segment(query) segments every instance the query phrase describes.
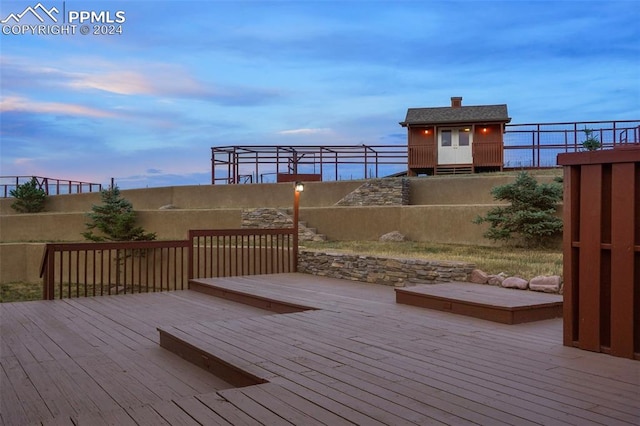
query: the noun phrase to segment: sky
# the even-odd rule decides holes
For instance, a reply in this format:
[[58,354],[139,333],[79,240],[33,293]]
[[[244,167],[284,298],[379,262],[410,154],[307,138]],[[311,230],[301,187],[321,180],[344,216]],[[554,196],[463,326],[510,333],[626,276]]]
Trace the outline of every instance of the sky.
[[[399,125],[410,107],[449,106],[451,96],[463,96],[463,105],[507,104],[511,123],[535,123],[640,119],[640,8],[636,1],[352,1],[55,1],[4,1],[0,1],[0,20],[4,20],[0,43],[0,176],[36,176],[107,184],[112,177],[122,189],[211,183],[211,147],[237,145],[406,144],[406,130]],[[33,34],[27,25],[38,25],[64,34]],[[38,11],[41,23],[27,8]],[[57,21],[43,14],[46,9]]]

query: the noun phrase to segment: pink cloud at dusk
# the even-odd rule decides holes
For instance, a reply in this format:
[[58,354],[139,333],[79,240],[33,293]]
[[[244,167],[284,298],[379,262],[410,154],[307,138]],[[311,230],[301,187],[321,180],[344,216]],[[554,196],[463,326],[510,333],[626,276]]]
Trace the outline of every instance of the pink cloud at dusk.
[[82,116],[104,118],[114,118],[118,115],[110,111],[98,109],[80,105],[67,103],[34,101],[26,98],[18,97],[5,97],[0,102],[0,112],[25,112],[47,114],[75,116]]

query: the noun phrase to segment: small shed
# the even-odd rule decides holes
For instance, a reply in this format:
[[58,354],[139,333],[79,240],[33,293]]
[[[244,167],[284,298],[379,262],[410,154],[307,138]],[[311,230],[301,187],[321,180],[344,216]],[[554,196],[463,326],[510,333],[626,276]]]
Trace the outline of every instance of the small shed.
[[501,171],[503,167],[503,137],[506,124],[512,120],[508,117],[507,104],[470,106],[462,106],[462,97],[451,97],[451,107],[408,108],[405,121],[398,123],[408,130],[408,176],[460,173],[470,173],[488,171]]

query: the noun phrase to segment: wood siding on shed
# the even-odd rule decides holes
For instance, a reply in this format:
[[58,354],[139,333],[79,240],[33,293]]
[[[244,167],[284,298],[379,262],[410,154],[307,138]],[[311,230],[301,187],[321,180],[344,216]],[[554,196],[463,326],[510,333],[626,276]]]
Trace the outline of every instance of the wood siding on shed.
[[[409,169],[420,168],[434,168],[437,164],[437,148],[435,135],[436,129],[433,127],[429,127],[425,128],[408,128],[409,148]],[[427,134],[424,132],[426,131],[430,132]]]
[[476,125],[473,137],[473,163],[475,167],[499,167],[501,170],[503,166],[504,149],[503,144],[503,133],[500,125]]

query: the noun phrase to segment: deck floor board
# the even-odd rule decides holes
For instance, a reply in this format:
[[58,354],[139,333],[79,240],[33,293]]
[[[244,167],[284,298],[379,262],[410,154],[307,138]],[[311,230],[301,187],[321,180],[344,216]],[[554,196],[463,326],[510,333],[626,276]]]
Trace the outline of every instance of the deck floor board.
[[[1,400],[0,425],[38,424],[132,424],[309,425],[313,424],[412,425],[438,424],[525,425],[640,425],[640,362],[562,346],[562,318],[512,325],[395,303],[394,288],[299,274],[274,275],[201,280],[220,289],[314,309],[279,314],[189,290],[162,293],[93,297],[81,299],[0,304],[0,382]],[[161,347],[159,329],[192,346],[206,356],[230,364],[264,382],[237,388]],[[507,290],[497,296],[505,303],[517,303],[518,292]]]

